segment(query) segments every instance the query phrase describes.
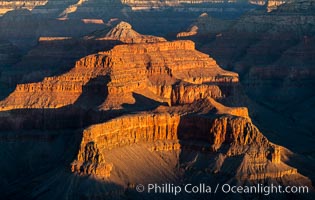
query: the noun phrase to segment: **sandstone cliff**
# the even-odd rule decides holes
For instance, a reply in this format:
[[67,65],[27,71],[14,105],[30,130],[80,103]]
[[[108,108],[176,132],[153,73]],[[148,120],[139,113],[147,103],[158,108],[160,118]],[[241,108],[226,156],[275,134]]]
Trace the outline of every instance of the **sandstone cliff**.
[[267,12],[270,12],[277,9],[279,6],[285,3],[290,2],[290,0],[268,0],[266,3],[267,8]]
[[[82,93],[82,86],[86,85],[91,79],[102,76],[106,75],[108,72],[108,67],[102,63],[102,56],[89,56],[77,62],[75,67],[67,73],[61,76],[51,77],[45,78],[42,82],[17,85],[16,89],[7,99],[3,101],[4,105],[3,107],[5,110],[18,108],[56,108],[71,104],[75,102]],[[106,83],[100,83],[105,85]]]
[[[118,163],[107,161],[107,155],[116,149],[124,148],[126,146],[141,145],[146,144],[145,147],[151,151],[175,151],[179,150],[184,151],[202,151],[211,154],[220,154],[222,158],[220,162],[214,163],[208,170],[222,175],[233,176],[240,180],[251,180],[256,181],[260,179],[265,180],[268,178],[280,178],[284,176],[297,175],[297,170],[281,162],[281,147],[270,143],[252,123],[249,118],[246,110],[242,108],[227,108],[211,99],[195,101],[189,108],[182,106],[162,109],[160,108],[155,111],[125,116],[113,119],[104,123],[91,126],[84,130],[79,152],[76,159],[72,164],[72,171],[83,175],[94,174],[100,177],[110,178],[112,170],[120,168]],[[222,162],[229,163],[231,159],[241,159],[235,175],[234,173],[225,170],[228,166]],[[228,109],[235,110],[229,113]],[[181,112],[190,114],[179,114]],[[202,103],[202,107],[197,106]],[[191,111],[192,106],[195,110]]]
[[[170,7],[174,7],[180,9],[186,6],[186,7],[190,8],[190,11],[205,11],[206,9],[211,10],[209,4],[215,5],[216,4],[222,4],[227,2],[220,0],[200,0],[196,1],[186,0],[169,0],[165,1],[151,0],[146,1],[138,0],[119,0],[115,1],[103,0],[78,0],[70,1],[54,0],[56,1],[48,0],[30,0],[26,1],[20,0],[14,0],[12,1],[4,0],[0,2],[0,15],[4,14],[9,11],[17,9],[26,9],[31,10],[35,13],[51,13],[59,11],[60,16],[67,17],[72,14],[83,15],[87,15],[87,10],[93,10],[97,12],[102,13],[97,7],[105,8],[106,11],[109,8],[114,9],[123,5],[129,6],[133,10],[144,10],[157,9],[161,10]],[[264,5],[268,3],[268,7],[274,8],[279,5],[287,1],[284,0],[272,0],[268,1],[264,0],[248,0],[246,3],[254,5]],[[244,1],[234,0],[236,1],[229,1],[228,4],[244,4]],[[106,10],[105,5],[109,6]]]
[[15,9],[27,9],[31,10],[37,6],[41,6],[45,5],[48,1],[49,0],[37,0],[19,1],[21,0],[9,1],[5,0],[0,2],[0,15],[2,15],[9,11],[11,11]]
[[[105,24],[94,19],[83,19],[81,23],[87,23],[86,26],[93,26],[98,22],[102,29],[91,33],[88,35],[81,38],[73,37],[64,37],[42,36],[38,38],[37,45],[30,50],[17,62],[10,62],[6,69],[1,74],[0,81],[14,87],[19,83],[25,83],[41,81],[44,78],[57,74],[61,74],[69,70],[77,60],[87,55],[96,53],[102,50],[108,50],[121,43],[141,43],[166,41],[164,38],[140,34],[133,30],[131,26],[127,22],[122,22],[110,30],[112,26],[108,24]],[[7,46],[7,53],[12,54],[11,49]],[[6,65],[6,59],[2,63]],[[70,29],[70,22],[67,22]],[[73,26],[79,28],[77,24]],[[12,57],[17,55],[7,55]],[[44,30],[45,32],[49,32],[49,30]],[[52,25],[56,27],[60,25]]]
[[[189,102],[209,96],[217,99],[223,95],[218,87],[210,84],[217,83],[226,83],[228,84],[239,81],[237,74],[223,70],[218,66],[214,60],[207,55],[199,52],[195,50],[194,43],[190,41],[175,41],[173,42],[163,42],[150,44],[119,45],[108,51],[88,56],[78,61],[73,69],[63,75],[59,76],[45,78],[42,82],[18,85],[13,93],[7,98],[0,103],[3,110],[7,110],[21,108],[56,108],[68,105],[74,104],[83,92],[83,88],[97,88],[106,87],[100,91],[106,99],[100,108],[104,109],[121,108],[122,104],[134,104],[136,100],[134,94],[136,93],[159,102],[166,102],[170,104]],[[180,81],[182,85],[176,86]],[[87,87],[88,82],[92,84]]]

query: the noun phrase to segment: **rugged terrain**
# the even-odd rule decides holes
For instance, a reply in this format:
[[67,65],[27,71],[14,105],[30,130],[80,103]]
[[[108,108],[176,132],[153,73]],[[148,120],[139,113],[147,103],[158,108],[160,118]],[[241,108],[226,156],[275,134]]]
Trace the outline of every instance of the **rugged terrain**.
[[189,41],[175,41],[173,42],[163,42],[148,44],[118,45],[109,51],[99,53],[85,57],[76,62],[75,67],[68,72],[60,76],[50,77],[45,78],[42,82],[17,85],[15,91],[8,97],[0,103],[3,110],[8,110],[20,108],[57,108],[69,105],[75,103],[83,92],[83,88],[91,82],[93,88],[94,84],[108,85],[104,90],[104,94],[106,98],[100,108],[105,109],[116,109],[121,108],[122,104],[131,104],[135,103],[134,95],[136,94],[151,98],[155,101],[164,102],[170,105],[178,102],[189,103],[206,96],[217,98],[222,96],[220,89],[211,83],[231,83],[238,82],[238,74],[221,69],[211,57],[195,50],[194,43]]
[[[142,1],[70,0],[66,1],[0,1],[0,61],[0,158],[0,193],[4,199],[200,199],[213,197],[227,199],[313,199],[315,175],[314,170],[314,91],[314,0],[274,1]],[[256,185],[309,186],[310,194],[283,194],[267,196],[260,194],[186,194],[174,195],[139,193],[135,191],[138,184],[156,183],[160,184],[171,183],[178,185],[189,183],[198,185],[202,182],[214,187],[218,184],[249,186]]]
[[[35,13],[54,13],[62,11],[60,15],[67,16],[73,13],[77,15],[82,14],[88,15],[88,11],[91,10],[98,12],[102,12],[100,8],[105,8],[106,11],[108,8],[112,8],[118,7],[123,5],[130,8],[135,11],[138,10],[150,10],[154,9],[161,10],[169,8],[175,8],[180,11],[186,10],[193,11],[199,10],[208,11],[219,10],[219,7],[214,5],[224,5],[225,1],[221,0],[200,0],[196,1],[184,0],[170,0],[166,1],[150,0],[146,1],[138,0],[116,0],[112,1],[106,0],[69,0],[65,1],[59,0],[54,1],[48,0],[30,0],[26,1],[16,0],[11,1],[5,0],[0,0],[0,14],[4,14],[10,11],[17,9],[27,9]],[[262,0],[257,0],[241,1],[238,0],[234,1],[229,1],[226,5],[232,4],[237,4],[244,5],[248,4],[259,5],[265,5],[271,10],[282,4],[286,2],[285,0],[272,0],[268,1]],[[212,9],[209,5],[213,5]],[[234,10],[230,8],[232,12]]]
[[17,83],[23,83],[40,81],[44,78],[49,76],[62,74],[72,68],[77,60],[87,55],[110,49],[117,44],[126,43],[157,42],[155,41],[166,41],[164,38],[147,35],[143,35],[133,30],[131,25],[125,22],[120,22],[114,26],[102,24],[102,29],[90,33],[85,36],[79,38],[75,37],[55,37],[45,36],[39,38],[36,46],[35,46],[24,55],[19,51],[19,49],[8,42],[3,44],[3,55],[2,68],[0,65],[0,71],[2,70],[0,81],[12,88],[13,90]]
[[175,0],[165,1],[132,1],[110,0],[55,0],[14,1],[0,0],[0,25],[7,28],[0,30],[0,37],[13,43],[24,49],[28,49],[35,44],[39,37],[45,36],[56,37],[79,37],[95,30],[101,29],[103,23],[111,22],[113,20],[118,19],[131,22],[137,30],[147,34],[162,35],[164,36],[178,32],[181,28],[186,26],[197,16],[202,12],[210,12],[218,16],[223,16],[230,18],[240,15],[254,8],[261,7],[267,2],[243,1],[238,1],[232,2],[205,0],[199,1],[179,1]]
[[[87,56],[77,61],[74,68],[62,75],[45,78],[42,82],[19,84],[13,92],[1,102],[1,113],[2,140],[4,144],[11,141],[18,145],[22,141],[27,143],[38,140],[52,145],[52,149],[57,148],[57,143],[65,148],[71,140],[74,146],[60,159],[54,157],[60,154],[58,150],[41,161],[35,161],[27,166],[20,164],[29,175],[22,175],[19,182],[15,182],[17,174],[2,179],[6,186],[5,197],[18,199],[22,197],[43,199],[62,198],[139,198],[139,194],[134,193],[135,185],[139,184],[172,182],[178,184],[194,182],[198,183],[201,179],[211,185],[228,181],[237,184],[252,184],[271,181],[283,185],[306,185],[312,189],[310,180],[299,173],[297,168],[291,166],[287,159],[290,151],[269,141],[252,122],[245,107],[227,107],[217,102],[226,99],[240,98],[240,94],[235,92],[239,86],[238,74],[221,69],[211,57],[195,50],[195,44],[190,41],[181,40],[172,42],[164,41],[150,43],[128,44],[117,45],[110,50]],[[91,184],[90,189],[78,192],[83,184]],[[39,184],[31,189],[26,184],[37,180]],[[5,153],[20,152],[19,148],[11,150],[5,149]],[[54,173],[60,174],[53,179],[47,178]],[[38,129],[47,130],[41,134],[33,131]],[[12,130],[28,130],[20,134]],[[52,171],[41,171],[53,167],[57,168]],[[2,166],[2,172],[10,169],[6,166]],[[59,161],[52,165],[47,164],[57,159]],[[180,198],[192,198],[184,194]],[[61,185],[63,179],[67,180]]]
[[[314,53],[314,1],[294,1],[280,6],[279,5],[278,9],[268,13],[260,11],[251,12],[243,16],[238,20],[233,22],[229,21],[225,21],[226,26],[219,29],[199,28],[195,34],[190,34],[193,32],[191,27],[210,27],[216,26],[218,19],[214,20],[205,14],[201,16],[187,31],[189,37],[197,43],[197,48],[203,52],[207,52],[212,55],[223,68],[235,71],[239,73],[241,82],[250,99],[257,103],[256,105],[250,104],[250,112],[256,121],[258,126],[268,132],[279,128],[279,120],[283,126],[282,130],[292,135],[297,135],[293,138],[303,138],[301,144],[304,148],[297,148],[302,152],[308,154],[312,154],[311,142],[309,145],[303,144],[306,139],[312,141],[314,130],[312,125],[314,121],[314,117],[312,106],[314,103],[314,60],[312,56]],[[269,134],[272,139],[285,145],[290,145],[295,139],[287,143],[281,138],[285,135]],[[272,112],[278,120],[266,120]],[[186,36],[182,33],[177,36]]]

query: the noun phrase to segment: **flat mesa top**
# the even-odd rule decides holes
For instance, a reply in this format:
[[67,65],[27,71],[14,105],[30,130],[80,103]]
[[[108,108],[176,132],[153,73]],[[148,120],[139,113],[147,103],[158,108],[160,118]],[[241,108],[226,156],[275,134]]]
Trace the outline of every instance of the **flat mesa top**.
[[131,44],[127,44],[119,45],[115,46],[112,50],[104,52],[99,52],[99,54],[111,54],[111,55],[119,52],[124,53],[124,52],[128,52],[136,54],[143,53],[147,53],[159,51],[181,50],[195,50],[195,43],[189,40],[176,40],[178,41],[173,41],[169,42],[169,41],[154,43],[149,43]]

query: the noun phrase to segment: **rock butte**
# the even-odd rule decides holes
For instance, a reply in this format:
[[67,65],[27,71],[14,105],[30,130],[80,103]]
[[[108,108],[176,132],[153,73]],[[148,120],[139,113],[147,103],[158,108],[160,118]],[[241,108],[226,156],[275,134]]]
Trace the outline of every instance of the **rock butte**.
[[68,72],[60,76],[51,77],[45,78],[42,82],[17,85],[15,91],[9,95],[6,99],[0,102],[0,110],[7,110],[23,108],[58,108],[75,103],[83,92],[85,87],[99,88],[105,85],[103,93],[106,97],[105,102],[98,108],[103,109],[117,109],[121,108],[122,104],[135,104],[134,93],[138,94],[149,98],[159,102],[167,102],[169,105],[194,102],[194,100],[203,98],[209,96],[215,98],[219,98],[224,95],[220,89],[215,83],[230,84],[234,82],[238,82],[238,74],[223,70],[218,66],[214,60],[207,55],[195,50],[194,42],[188,41],[175,41],[173,42],[163,42],[151,44],[143,44],[121,45],[115,46],[112,50],[88,56],[77,61],[74,68]]
[[[215,153],[223,155],[221,164],[217,163],[215,169],[216,173],[221,170],[222,164],[225,159],[232,158],[236,158],[240,159],[240,163],[234,176],[241,180],[256,180],[270,178],[280,178],[286,175],[297,175],[297,170],[281,162],[281,147],[273,144],[253,125],[248,117],[247,109],[243,108],[227,108],[210,98],[199,100],[189,105],[196,109],[189,114],[179,114],[179,112],[189,112],[185,106],[169,107],[165,108],[162,113],[160,108],[152,112],[148,112],[125,116],[113,119],[107,122],[91,126],[84,130],[79,152],[76,160],[72,163],[71,168],[72,171],[81,175],[94,174],[100,177],[104,177],[109,178],[112,170],[115,168],[115,163],[107,162],[105,156],[115,149],[134,144],[141,144],[146,143],[149,151],[174,151],[183,149],[188,150],[197,150],[210,153]],[[207,113],[201,115],[200,112]],[[213,169],[208,169],[214,173]],[[228,109],[235,112],[229,112]]]

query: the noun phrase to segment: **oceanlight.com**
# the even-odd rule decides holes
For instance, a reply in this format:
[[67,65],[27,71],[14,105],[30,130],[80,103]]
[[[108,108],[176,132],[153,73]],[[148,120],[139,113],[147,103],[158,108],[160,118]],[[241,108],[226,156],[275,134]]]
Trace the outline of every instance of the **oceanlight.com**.
[[306,194],[310,192],[308,186],[286,186],[276,185],[270,184],[272,185],[266,185],[260,184],[248,186],[238,186],[227,184],[218,184],[215,186],[211,186],[204,183],[196,184],[198,185],[191,184],[177,185],[169,183],[164,184],[149,184],[145,185],[139,184],[135,187],[136,191],[141,193],[144,192],[151,194],[172,194],[176,196],[181,193],[194,194],[213,194],[217,193],[222,192],[226,194],[230,193],[241,194],[261,194],[265,195],[278,194]]

